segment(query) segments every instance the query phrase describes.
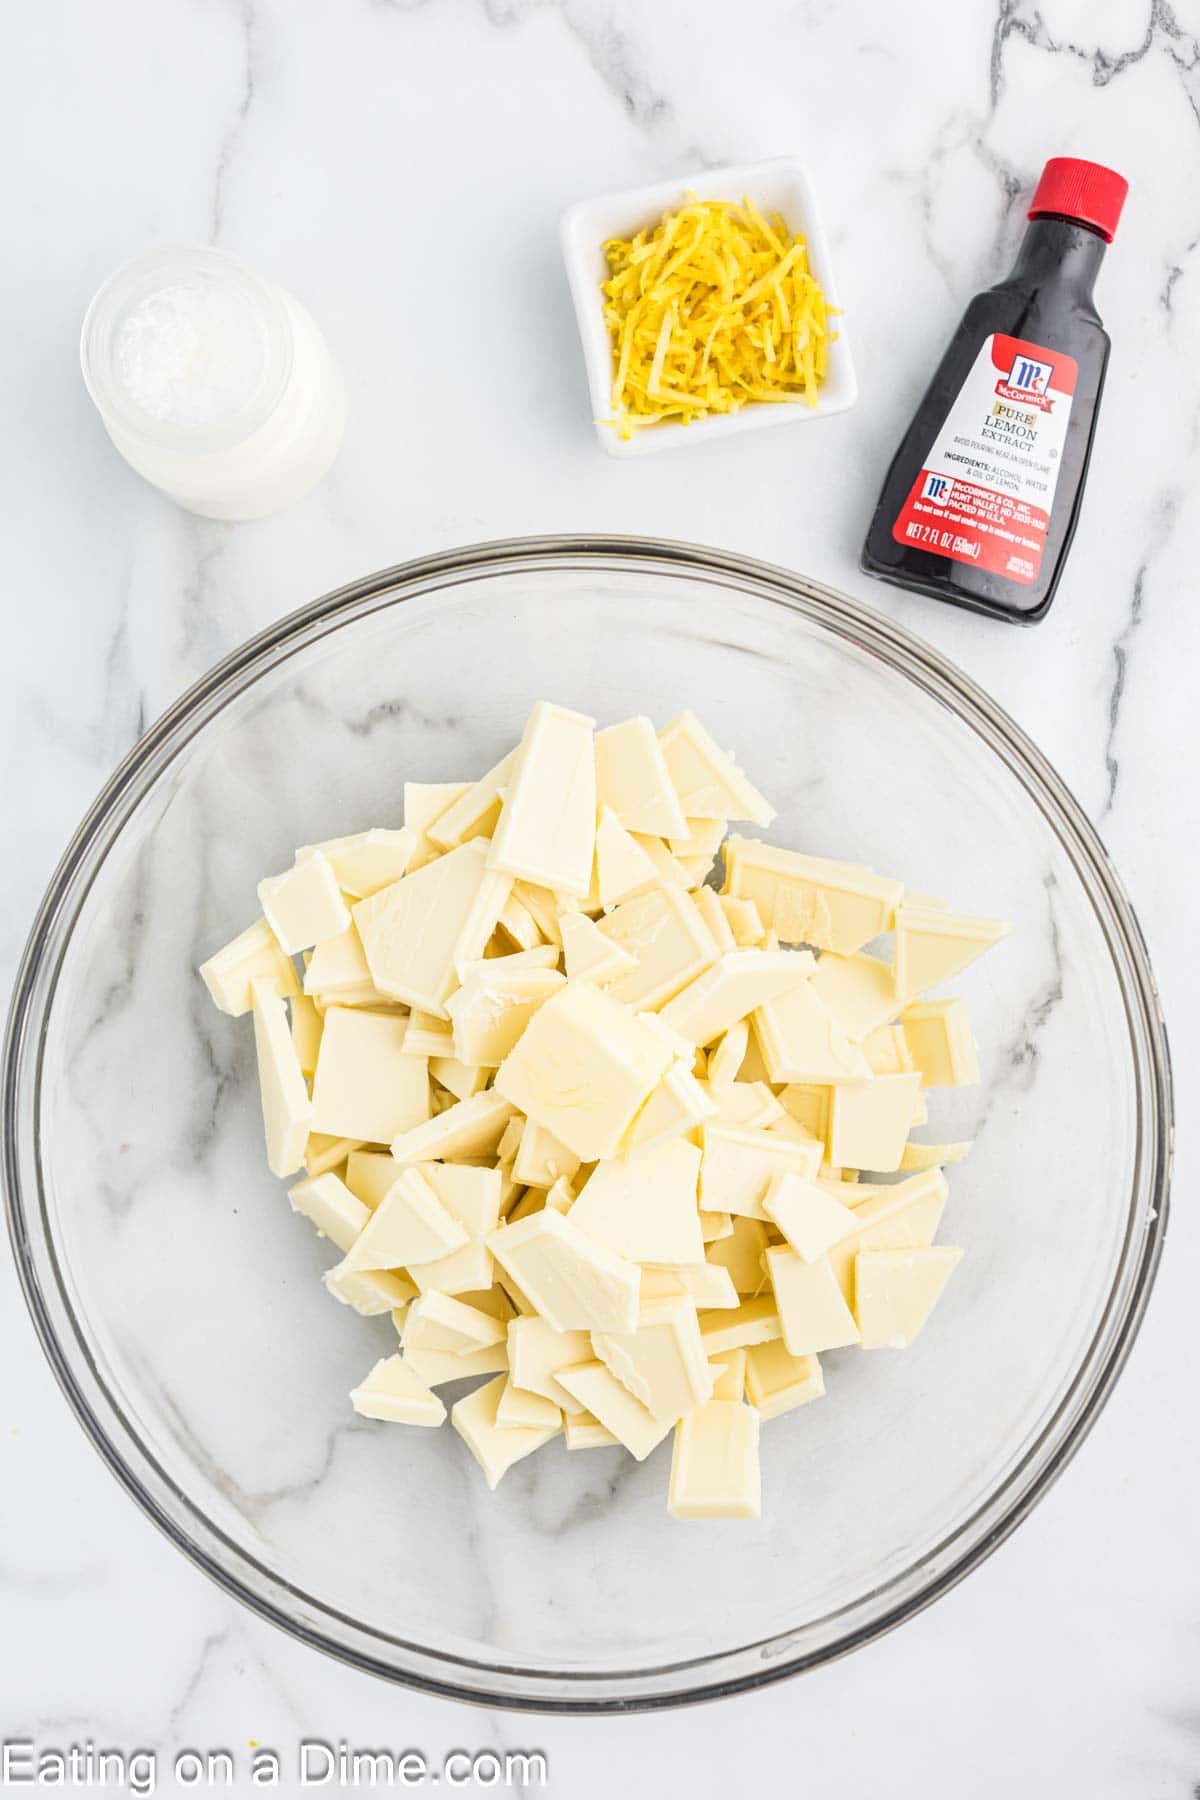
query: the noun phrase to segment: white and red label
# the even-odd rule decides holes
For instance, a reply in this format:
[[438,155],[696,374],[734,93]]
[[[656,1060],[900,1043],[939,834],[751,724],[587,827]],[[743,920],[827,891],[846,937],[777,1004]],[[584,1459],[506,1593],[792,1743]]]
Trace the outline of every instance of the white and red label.
[[987,337],[896,520],[891,533],[899,544],[969,564],[1026,585],[1037,579],[1046,538],[1076,384],[1077,364],[1070,356],[1000,333]]

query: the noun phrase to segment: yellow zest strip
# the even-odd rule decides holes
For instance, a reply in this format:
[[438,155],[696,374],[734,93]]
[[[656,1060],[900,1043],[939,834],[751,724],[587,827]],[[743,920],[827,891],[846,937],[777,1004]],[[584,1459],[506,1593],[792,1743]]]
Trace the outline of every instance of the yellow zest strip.
[[802,402],[814,407],[827,372],[831,311],[808,265],[807,244],[776,215],[765,217],[753,203],[700,202],[688,194],[686,204],[628,240],[613,239],[604,246],[610,277],[602,286],[614,360],[613,413],[623,439],[640,427],[667,421],[687,424],[696,418],[735,411],[747,403]]

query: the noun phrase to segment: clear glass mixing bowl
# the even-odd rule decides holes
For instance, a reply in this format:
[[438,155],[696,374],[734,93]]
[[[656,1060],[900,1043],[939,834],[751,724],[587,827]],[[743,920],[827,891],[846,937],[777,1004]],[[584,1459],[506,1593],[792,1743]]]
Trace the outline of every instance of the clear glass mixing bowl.
[[[116,1475],[169,1536],[233,1594],[310,1643],[372,1672],[463,1697],[545,1709],[624,1709],[708,1697],[765,1682],[844,1653],[925,1605],[999,1544],[1079,1445],[1123,1361],[1143,1310],[1163,1237],[1170,1145],[1170,1072],[1152,976],[1133,913],[1093,831],[1052,770],[999,709],[929,648],[850,599],[747,559],[650,540],[544,539],[461,550],[373,576],[288,617],[220,664],[143,737],[82,824],[46,896],[17,984],[4,1070],[5,1170],[13,1240],[27,1297],[48,1355],[79,1418]],[[296,844],[401,819],[402,781],[466,777],[492,763],[540,696],[611,720],[694,707],[780,807],[774,841],[872,864],[969,910],[1009,916],[1015,935],[965,980],[983,1063],[980,1087],[932,1095],[930,1137],[976,1140],[952,1184],[942,1236],[969,1253],[930,1329],[904,1356],[845,1352],[827,1357],[828,1398],[765,1427],[762,1523],[677,1524],[664,1511],[669,1445],[639,1466],[615,1449],[567,1453],[560,1441],[517,1467],[491,1495],[455,1433],[392,1429],[355,1418],[346,1394],[395,1334],[330,1302],[317,1277],[332,1257],[264,1168],[250,1029],[213,1011],[195,966],[256,914],[256,880],[288,863]]]

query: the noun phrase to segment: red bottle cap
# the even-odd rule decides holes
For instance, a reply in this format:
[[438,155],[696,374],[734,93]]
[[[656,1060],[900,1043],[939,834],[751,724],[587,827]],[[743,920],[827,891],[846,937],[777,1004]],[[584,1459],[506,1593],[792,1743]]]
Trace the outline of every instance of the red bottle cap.
[[1102,165],[1076,158],[1058,157],[1047,161],[1029,207],[1028,219],[1052,213],[1076,220],[1100,232],[1107,242],[1112,242],[1128,190],[1128,182],[1116,172]]

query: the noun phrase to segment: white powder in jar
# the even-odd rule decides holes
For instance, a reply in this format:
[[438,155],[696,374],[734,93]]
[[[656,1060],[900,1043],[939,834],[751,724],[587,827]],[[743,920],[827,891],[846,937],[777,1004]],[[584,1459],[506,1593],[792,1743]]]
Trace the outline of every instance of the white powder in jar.
[[165,286],[141,297],[119,322],[113,349],[114,372],[130,401],[150,418],[180,428],[205,429],[234,418],[248,405],[262,385],[269,352],[260,320],[229,285],[204,279]]

